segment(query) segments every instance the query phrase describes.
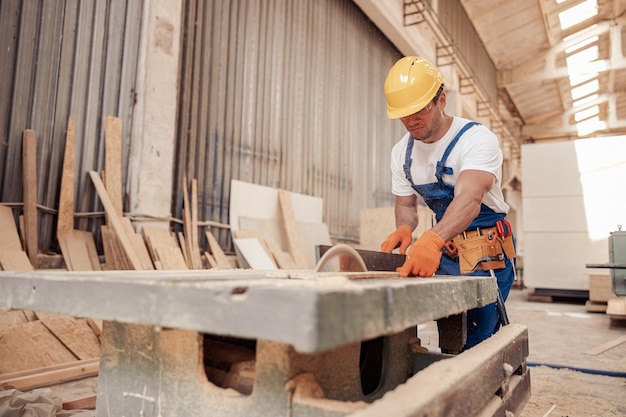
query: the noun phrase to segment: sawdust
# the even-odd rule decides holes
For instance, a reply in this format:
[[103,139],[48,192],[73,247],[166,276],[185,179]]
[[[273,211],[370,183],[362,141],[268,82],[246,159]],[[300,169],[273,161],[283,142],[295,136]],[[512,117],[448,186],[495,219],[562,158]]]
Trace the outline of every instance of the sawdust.
[[626,415],[626,379],[622,378],[584,373],[566,369],[555,369],[543,366],[530,368],[531,376],[531,398],[519,417],[621,417]]

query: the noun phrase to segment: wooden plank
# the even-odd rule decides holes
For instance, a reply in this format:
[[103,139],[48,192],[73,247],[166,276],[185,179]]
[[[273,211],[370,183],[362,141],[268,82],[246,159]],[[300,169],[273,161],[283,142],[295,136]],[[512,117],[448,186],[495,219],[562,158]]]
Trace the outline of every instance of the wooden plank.
[[286,233],[289,251],[293,257],[297,267],[300,268],[305,269],[309,267],[304,253],[300,244],[300,240],[299,236],[290,194],[287,190],[278,189],[279,202],[281,210],[283,223]]
[[38,225],[37,202],[37,142],[35,131],[28,129],[23,132],[23,142],[22,146],[23,162],[23,191],[24,213],[24,232],[25,250],[32,265],[37,267],[38,241]]
[[68,270],[73,271],[89,271],[93,270],[89,257],[87,247],[84,241],[80,239],[77,239],[72,236],[71,233],[63,233],[58,238],[67,267],[68,265]]
[[8,250],[13,251],[22,251],[22,247],[12,210],[10,207],[0,204],[0,251]]
[[213,255],[208,252],[205,252],[204,255],[211,269],[217,268],[217,263]]
[[65,410],[91,409],[95,409],[96,406],[97,394],[93,394],[85,395],[85,396],[66,401],[63,401],[62,405],[62,409]]
[[61,231],[62,233],[74,229],[74,153],[75,131],[75,125],[73,117],[68,118],[68,125],[66,137],[65,148],[59,202],[59,209],[57,225],[57,237]]
[[190,257],[190,249],[191,229],[190,225],[191,215],[189,204],[188,186],[188,182],[186,172],[183,175],[183,185],[182,189],[183,193],[183,210],[182,214],[183,228],[183,233],[178,232],[178,238],[189,269],[193,269],[193,265],[192,261]]
[[136,254],[132,244],[126,235],[124,227],[113,206],[109,198],[105,188],[97,172],[93,171],[89,171],[89,174],[107,214],[112,229],[119,239],[124,251],[130,262],[133,269],[138,270],[142,269],[141,261],[139,259]]
[[110,242],[114,255],[116,270],[134,270],[126,254],[118,236],[109,228]]
[[143,238],[141,235],[134,233],[128,236],[136,252],[144,270],[151,270],[155,269],[151,258]]
[[176,270],[184,270],[188,268],[184,255],[175,236],[166,228],[150,227],[143,227],[142,233],[148,249],[157,269]]
[[618,297],[620,298],[612,299],[608,300],[606,314],[612,317],[618,319],[622,318],[626,319],[626,297]]
[[190,232],[191,236],[190,241],[191,258],[194,269],[202,269],[202,263],[200,255],[199,241],[198,236],[198,212],[197,203],[198,199],[197,190],[197,179],[193,178],[191,184],[191,200],[190,205],[191,217]]
[[157,256],[157,259],[160,265],[162,270],[187,270],[188,268],[183,255],[180,248],[174,248],[167,246],[158,246],[155,248]]
[[612,277],[608,274],[589,274],[589,300],[595,302],[608,302],[608,300],[617,298],[617,295],[613,293],[612,288]]
[[65,362],[51,365],[47,365],[42,367],[32,368],[6,373],[1,374],[0,377],[2,381],[8,379],[26,377],[33,376],[41,373],[53,371],[62,370],[76,366],[94,364],[98,364],[100,360],[99,356],[98,358],[93,358],[82,360],[74,360],[69,362]]
[[72,271],[98,271],[102,269],[100,263],[92,232],[77,230],[71,230],[67,232],[62,232],[57,236],[67,268]]
[[271,252],[274,259],[278,267],[281,269],[291,270],[292,269],[298,269],[290,253],[284,251],[275,243],[266,239],[265,243]]
[[[183,201],[183,229],[182,240],[180,240],[181,247],[185,246],[183,252],[187,261],[189,269],[201,269],[202,267],[197,236],[197,207],[194,209],[197,203],[197,183],[195,179],[192,180],[191,189],[193,204],[190,202],[190,198],[188,192],[188,183],[186,174],[184,174]],[[196,220],[194,225],[194,212]],[[195,244],[194,241],[194,235],[195,237]],[[194,183],[196,184],[194,188]]]
[[30,262],[26,253],[20,250],[18,251],[4,250],[0,252],[0,265],[2,270],[7,271],[33,271],[34,269]]
[[74,238],[78,240],[82,240],[85,244],[87,251],[88,258],[90,262],[92,270],[97,271],[102,269],[93,234],[89,231],[79,230],[74,229],[71,233]]
[[583,353],[587,355],[598,355],[619,345],[626,342],[626,335],[622,335],[622,336],[615,338],[595,347],[584,352]]
[[182,232],[178,232],[177,235],[181,250],[186,263],[188,269],[194,269],[190,266],[191,262],[188,251],[188,245],[187,247],[188,242],[186,241],[185,236]]
[[606,313],[607,307],[607,302],[599,302],[588,300],[587,300],[585,304],[585,311],[588,312],[602,313]]
[[154,266],[145,242],[142,236],[136,233],[132,225],[131,220],[125,217],[121,217],[120,219],[125,228],[126,234],[131,242],[140,261],[144,270],[153,270]]
[[106,270],[116,270],[117,268],[114,247],[113,249],[112,235],[107,225],[101,225],[101,237],[102,241],[105,260],[105,266]]
[[207,238],[209,247],[219,269],[230,269],[232,266],[218,242],[212,233],[208,229],[205,233]]
[[26,391],[34,389],[63,383],[88,377],[97,376],[99,367],[99,358],[85,360],[65,362],[56,366],[40,367],[23,372],[7,373],[0,375],[0,389],[16,389],[22,391]]
[[121,168],[122,146],[122,123],[121,119],[115,117],[107,116],[104,123],[105,145],[105,165],[106,179],[105,183],[107,192],[111,201],[113,207],[120,219],[123,215],[123,206],[122,187]]

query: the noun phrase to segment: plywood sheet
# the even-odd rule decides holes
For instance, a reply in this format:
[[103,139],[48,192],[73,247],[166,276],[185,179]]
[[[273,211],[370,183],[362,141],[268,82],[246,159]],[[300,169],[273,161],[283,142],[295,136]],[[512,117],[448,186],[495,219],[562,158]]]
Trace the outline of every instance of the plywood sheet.
[[15,326],[4,330],[0,334],[0,374],[41,367],[75,361],[76,357],[67,349],[60,342],[40,321],[34,321]]
[[[237,230],[239,227],[239,217],[244,216],[258,218],[269,218],[280,219],[280,210],[278,198],[278,189],[249,183],[237,180],[231,180],[230,209],[230,224],[231,230]],[[318,197],[310,196],[302,194],[290,192],[296,222],[301,222],[322,223],[323,219],[323,199]]]
[[[360,249],[380,251],[380,246],[390,233],[396,230],[395,215],[395,210],[393,206],[391,207],[369,208],[362,209],[360,213],[360,241],[358,246]],[[423,232],[433,227],[435,223],[435,217],[432,211],[426,206],[419,205],[417,208],[419,223],[417,227],[413,232],[414,239],[418,238]]]
[[300,243],[304,257],[306,262],[305,266],[310,269],[314,268],[316,264],[316,254],[315,247],[318,245],[332,245],[331,239],[327,225],[324,223],[317,224],[313,223],[299,222],[296,225],[300,239]]
[[96,335],[85,319],[76,318],[69,316],[37,312],[37,316],[47,329],[57,337],[63,344],[68,349],[79,359],[86,359],[100,357],[100,344]]
[[[287,238],[285,234],[285,231],[280,221],[276,218],[261,218],[245,216],[240,216],[239,219],[238,230],[258,230],[266,241],[270,241],[278,246],[282,250],[287,250]],[[236,230],[232,232],[235,234]]]
[[[324,223],[296,222],[296,228],[299,239],[299,243],[304,256],[305,262],[304,266],[296,267],[298,269],[306,268],[313,269],[316,263],[315,254],[315,245],[331,245],[332,241],[328,230],[328,226]],[[289,253],[287,241],[286,232],[281,221],[277,219],[258,218],[243,216],[239,218],[240,229],[248,229],[259,230],[262,236],[265,240],[273,243],[280,251]],[[289,264],[289,260],[285,258],[286,265]],[[291,263],[296,263],[291,256]]]
[[233,240],[236,249],[243,257],[250,268],[261,270],[274,270],[278,268],[261,244],[257,238],[234,238]]
[[3,329],[19,324],[25,323],[29,321],[26,315],[23,310],[13,309],[15,310],[4,311],[0,311],[0,334]]

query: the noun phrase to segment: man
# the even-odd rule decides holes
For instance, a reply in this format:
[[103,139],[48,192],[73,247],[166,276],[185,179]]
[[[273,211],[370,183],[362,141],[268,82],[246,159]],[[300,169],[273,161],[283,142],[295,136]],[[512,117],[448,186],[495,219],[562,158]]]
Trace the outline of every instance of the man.
[[[401,120],[408,132],[394,147],[391,154],[392,192],[396,196],[395,205],[396,230],[380,245],[383,252],[390,252],[399,246],[400,252],[404,254],[412,241],[412,232],[418,224],[417,206],[419,197],[435,212],[437,223],[419,237],[408,252],[405,263],[397,270],[402,277],[412,276],[429,277],[436,273],[446,275],[489,275],[494,271],[502,294],[505,300],[514,280],[514,256],[513,241],[510,225],[504,220],[509,208],[500,189],[503,158],[496,135],[481,124],[445,114],[446,98],[442,75],[430,62],[415,56],[401,58],[391,69],[384,85],[389,118]],[[470,348],[494,334],[499,328],[499,315],[495,304],[468,311],[467,323],[468,331],[466,349]]]

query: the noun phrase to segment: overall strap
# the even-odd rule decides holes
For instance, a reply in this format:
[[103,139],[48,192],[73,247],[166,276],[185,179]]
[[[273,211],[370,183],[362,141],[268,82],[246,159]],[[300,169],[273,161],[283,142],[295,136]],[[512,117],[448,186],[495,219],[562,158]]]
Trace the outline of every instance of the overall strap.
[[[481,124],[477,122],[468,122],[457,134],[445,150],[441,160],[437,162],[435,175],[438,181],[442,183],[442,174],[451,175],[453,172],[452,168],[443,166],[452,150],[462,135],[470,128],[475,125]],[[415,186],[414,181],[413,183],[411,172],[412,158],[411,158],[414,140],[416,140],[410,135],[407,145],[405,156],[405,161],[403,168],[405,176],[411,185]]]
[[444,152],[441,160],[437,162],[435,175],[439,183],[443,182],[442,178],[443,174],[449,175],[453,175],[453,169],[444,165],[452,150],[458,141],[465,132],[470,128],[481,123],[476,122],[468,122],[457,134],[450,143]]
[[413,188],[415,185],[412,179],[411,169],[412,161],[412,157],[411,159],[413,144],[415,139],[410,135],[409,138],[406,150],[405,158],[405,162],[403,166],[404,172],[407,179]]

